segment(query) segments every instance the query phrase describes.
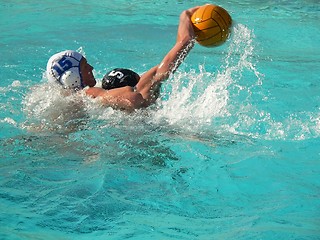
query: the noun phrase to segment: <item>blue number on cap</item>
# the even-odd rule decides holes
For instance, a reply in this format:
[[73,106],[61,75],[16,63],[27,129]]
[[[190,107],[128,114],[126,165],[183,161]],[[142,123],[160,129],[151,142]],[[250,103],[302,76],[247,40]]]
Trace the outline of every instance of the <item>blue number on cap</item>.
[[62,57],[52,68],[57,71],[60,76],[64,71],[65,71],[71,68],[72,66],[72,62],[65,57]]

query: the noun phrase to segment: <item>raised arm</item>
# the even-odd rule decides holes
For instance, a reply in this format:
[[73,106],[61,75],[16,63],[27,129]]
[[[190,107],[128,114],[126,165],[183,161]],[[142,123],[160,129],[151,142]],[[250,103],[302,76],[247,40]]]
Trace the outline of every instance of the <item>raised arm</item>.
[[181,13],[176,42],[172,48],[165,56],[159,65],[158,64],[142,75],[136,87],[135,91],[130,87],[124,87],[108,90],[93,87],[86,90],[86,94],[94,98],[100,98],[102,104],[116,108],[130,110],[148,106],[156,100],[161,83],[165,80],[177,69],[194,45],[194,38],[195,36],[192,24],[190,19],[191,15],[200,7],[196,7],[186,10]]
[[163,81],[169,78],[170,74],[174,73],[177,68],[178,68],[194,45],[194,38],[195,36],[192,24],[190,19],[192,14],[200,7],[195,7],[184,11],[180,15],[180,19],[177,36],[176,42],[172,49],[167,53],[159,65],[157,65],[142,75],[136,87],[137,92],[139,92],[142,96],[145,101],[145,105],[149,105],[155,101],[161,84]]

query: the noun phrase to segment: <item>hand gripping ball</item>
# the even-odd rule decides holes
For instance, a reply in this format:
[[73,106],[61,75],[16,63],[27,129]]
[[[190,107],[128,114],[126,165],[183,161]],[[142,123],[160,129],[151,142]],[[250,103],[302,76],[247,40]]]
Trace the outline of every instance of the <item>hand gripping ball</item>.
[[220,45],[225,42],[228,37],[230,33],[230,29],[232,22],[231,16],[229,14],[225,9],[216,5],[208,4],[203,6],[202,6],[194,12],[191,18],[196,36],[196,40],[200,45],[208,47],[212,47]]

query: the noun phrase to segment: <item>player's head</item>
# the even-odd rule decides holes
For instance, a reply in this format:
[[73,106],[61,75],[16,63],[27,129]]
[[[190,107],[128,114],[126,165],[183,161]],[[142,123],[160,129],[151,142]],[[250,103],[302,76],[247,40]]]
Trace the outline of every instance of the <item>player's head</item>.
[[140,76],[132,70],[120,68],[116,68],[109,72],[103,77],[102,82],[102,88],[107,90],[120,87],[129,86],[134,87],[138,82],[140,78]]
[[75,51],[69,50],[60,52],[52,56],[49,60],[47,64],[47,69],[46,73],[49,81],[57,83],[61,85],[65,88],[76,90],[80,90],[86,86],[90,86],[90,87],[95,85],[95,81],[92,72],[93,69],[91,65],[89,65],[83,55]]

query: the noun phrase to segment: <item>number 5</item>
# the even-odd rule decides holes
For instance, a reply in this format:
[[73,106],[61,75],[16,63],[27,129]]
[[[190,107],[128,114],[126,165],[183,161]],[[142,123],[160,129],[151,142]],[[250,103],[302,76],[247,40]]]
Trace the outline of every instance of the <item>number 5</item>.
[[110,76],[114,77],[115,76],[119,79],[121,79],[124,75],[122,72],[113,70],[114,71],[112,71],[107,75]]

